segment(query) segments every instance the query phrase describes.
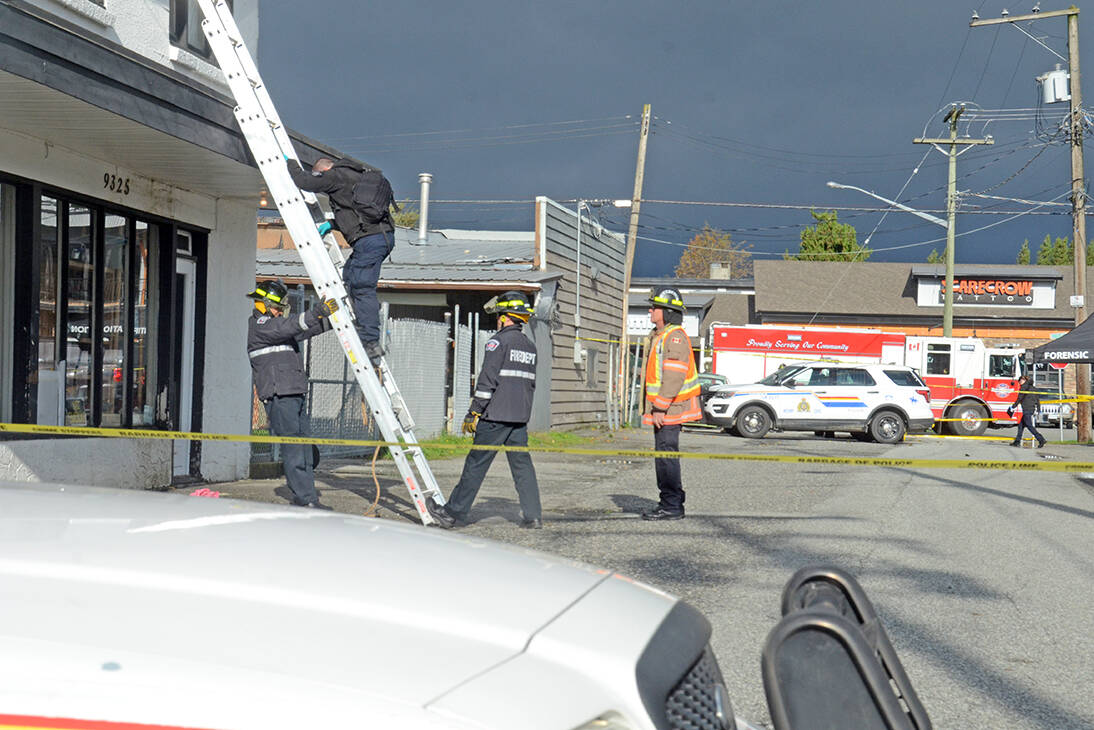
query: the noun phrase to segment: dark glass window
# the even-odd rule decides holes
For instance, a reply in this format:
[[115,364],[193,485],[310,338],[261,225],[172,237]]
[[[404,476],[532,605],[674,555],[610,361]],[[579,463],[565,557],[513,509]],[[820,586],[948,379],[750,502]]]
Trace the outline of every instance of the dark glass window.
[[92,381],[95,340],[92,335],[94,252],[93,240],[94,230],[94,212],[85,206],[67,205],[67,225],[64,237],[65,279],[67,285],[60,309],[66,323],[65,384],[65,425],[80,426],[93,425],[91,418]]
[[926,375],[949,375],[951,359],[950,345],[946,344],[928,344],[928,348],[926,370]]
[[893,383],[899,386],[924,387],[926,386],[913,371],[909,370],[884,370],[885,373]]
[[48,195],[40,196],[39,231],[36,243],[39,274],[38,299],[38,360],[36,377],[30,379],[37,384],[35,417],[37,424],[120,427],[156,424],[155,404],[160,275],[162,227],[131,215]]
[[[170,0],[169,14],[170,18],[169,38],[172,44],[208,59],[212,54],[201,27],[201,23],[204,17],[197,0]],[[233,2],[228,0],[229,9],[233,7]]]
[[995,377],[1010,378],[1014,377],[1017,363],[1017,355],[989,355],[989,377]]
[[842,368],[835,371],[836,376],[835,385],[846,386],[872,386],[876,384],[875,380],[866,370],[857,368]]

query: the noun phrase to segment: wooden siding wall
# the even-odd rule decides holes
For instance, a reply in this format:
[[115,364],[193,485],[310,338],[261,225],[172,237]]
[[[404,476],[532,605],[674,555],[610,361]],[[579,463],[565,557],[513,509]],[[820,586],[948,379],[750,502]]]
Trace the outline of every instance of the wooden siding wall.
[[[557,295],[556,327],[553,332],[551,394],[551,426],[561,428],[606,424],[606,392],[609,385],[609,343],[591,340],[618,341],[622,322],[622,272],[625,249],[625,237],[598,226],[587,212],[582,215],[580,307],[582,346],[590,351],[590,357],[580,366],[573,363],[575,337],[574,316],[576,304],[577,217],[575,212],[541,197],[537,202],[537,230],[543,237],[546,270],[563,273]],[[591,362],[594,367],[593,385],[589,384],[587,366]]]

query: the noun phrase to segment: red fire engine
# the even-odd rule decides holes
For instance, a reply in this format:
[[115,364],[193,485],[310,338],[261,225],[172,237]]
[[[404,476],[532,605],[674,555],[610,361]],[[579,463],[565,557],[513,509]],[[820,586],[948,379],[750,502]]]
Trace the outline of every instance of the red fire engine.
[[785,364],[811,360],[828,359],[840,361],[905,365],[916,369],[930,388],[932,409],[937,419],[957,419],[942,422],[948,432],[960,435],[982,435],[992,420],[1014,424],[1005,411],[1016,397],[1017,379],[1021,372],[1020,349],[987,347],[979,338],[916,336],[871,329],[832,328],[799,328],[759,325],[738,326],[715,324],[711,327],[713,371],[726,376],[730,383],[753,383]]

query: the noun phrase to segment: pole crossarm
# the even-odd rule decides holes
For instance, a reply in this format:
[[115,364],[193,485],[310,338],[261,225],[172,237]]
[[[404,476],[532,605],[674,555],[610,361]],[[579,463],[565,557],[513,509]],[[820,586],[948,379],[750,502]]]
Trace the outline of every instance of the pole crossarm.
[[914,138],[913,143],[918,144],[947,145],[953,143],[968,145],[990,145],[994,144],[994,138],[975,139],[959,138],[956,140],[949,138]]
[[1035,20],[1052,17],[1079,15],[1079,7],[1072,6],[1073,7],[1064,10],[1046,11],[1023,15],[986,19],[973,19],[970,23],[970,27],[976,27],[1009,23],[1014,23],[1029,20]]

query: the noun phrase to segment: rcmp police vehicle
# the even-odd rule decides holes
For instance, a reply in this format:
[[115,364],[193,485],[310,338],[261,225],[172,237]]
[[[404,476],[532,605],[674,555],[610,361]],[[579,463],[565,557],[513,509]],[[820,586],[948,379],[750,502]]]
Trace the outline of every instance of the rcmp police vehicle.
[[870,364],[844,364],[827,361],[817,361],[786,366],[754,384],[717,386],[704,407],[708,417],[730,433],[750,438],[761,438],[773,429],[816,431],[821,433],[844,431],[861,440],[872,440],[881,443],[898,443],[907,431],[925,431],[934,425],[934,416],[930,407],[930,391],[913,369],[905,366]]

